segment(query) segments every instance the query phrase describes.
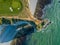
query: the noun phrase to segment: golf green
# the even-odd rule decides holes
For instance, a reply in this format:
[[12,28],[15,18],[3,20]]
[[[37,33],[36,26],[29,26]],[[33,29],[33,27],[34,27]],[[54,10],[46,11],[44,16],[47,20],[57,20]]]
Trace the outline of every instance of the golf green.
[[22,8],[22,2],[19,0],[0,0],[0,14],[16,14],[20,12]]

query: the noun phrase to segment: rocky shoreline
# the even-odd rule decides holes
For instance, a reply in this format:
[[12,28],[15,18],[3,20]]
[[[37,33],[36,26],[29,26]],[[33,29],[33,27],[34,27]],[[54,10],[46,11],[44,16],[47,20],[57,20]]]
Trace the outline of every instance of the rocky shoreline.
[[36,7],[35,14],[34,12],[34,17],[35,17],[40,20],[42,19],[43,11],[42,11],[46,5],[51,4],[51,0],[38,0]]

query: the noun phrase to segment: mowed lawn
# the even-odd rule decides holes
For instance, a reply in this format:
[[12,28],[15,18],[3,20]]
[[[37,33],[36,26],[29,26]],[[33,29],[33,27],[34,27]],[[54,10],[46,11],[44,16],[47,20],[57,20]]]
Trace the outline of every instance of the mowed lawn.
[[10,4],[9,3],[1,2],[0,5],[0,12],[1,14],[6,13],[12,12],[9,10]]
[[16,14],[20,12],[22,7],[22,2],[21,4],[20,0],[0,0],[0,14]]

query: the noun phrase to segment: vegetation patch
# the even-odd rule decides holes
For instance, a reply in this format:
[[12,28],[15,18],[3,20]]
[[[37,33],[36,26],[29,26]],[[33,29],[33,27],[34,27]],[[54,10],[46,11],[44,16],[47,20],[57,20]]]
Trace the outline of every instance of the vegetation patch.
[[0,0],[0,14],[16,14],[20,12],[22,8],[22,6],[23,6],[21,1],[19,0]]

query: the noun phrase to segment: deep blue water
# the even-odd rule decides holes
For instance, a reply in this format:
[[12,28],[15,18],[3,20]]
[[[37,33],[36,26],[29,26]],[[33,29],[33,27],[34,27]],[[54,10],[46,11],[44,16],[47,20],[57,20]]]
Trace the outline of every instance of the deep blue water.
[[[5,25],[7,24],[0,25],[0,43],[8,42],[16,38],[21,38],[19,37],[24,36],[29,35],[35,31],[37,30],[35,29],[36,27],[35,23],[30,21],[21,21],[23,20],[19,21],[15,23],[12,25],[9,24]],[[28,25],[32,25],[29,27],[27,27],[25,28],[23,27]],[[21,29],[20,30],[20,28],[21,28]],[[18,31],[18,29],[19,29],[19,30]]]

